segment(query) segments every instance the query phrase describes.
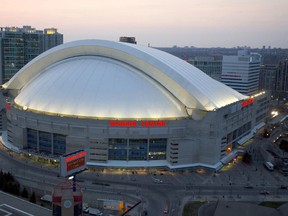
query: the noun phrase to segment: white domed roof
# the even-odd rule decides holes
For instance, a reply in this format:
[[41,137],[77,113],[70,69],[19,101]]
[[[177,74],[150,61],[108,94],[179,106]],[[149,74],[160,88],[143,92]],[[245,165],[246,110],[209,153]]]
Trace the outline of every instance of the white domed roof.
[[19,92],[15,99],[16,104],[31,110],[47,112],[53,114],[106,118],[172,118],[185,117],[195,110],[210,111],[246,98],[247,97],[225,85],[213,79],[190,64],[174,56],[159,50],[132,44],[98,40],[83,40],[64,44],[49,50],[35,58],[25,66],[7,83],[3,85],[4,88],[18,90]]
[[34,110],[58,114],[80,116],[106,118],[131,118],[135,119],[140,118],[172,118],[185,116],[178,101],[153,80],[130,66],[117,61],[102,57],[89,56],[77,57],[67,59],[52,65],[22,88],[21,93],[15,98],[15,103],[21,106]]

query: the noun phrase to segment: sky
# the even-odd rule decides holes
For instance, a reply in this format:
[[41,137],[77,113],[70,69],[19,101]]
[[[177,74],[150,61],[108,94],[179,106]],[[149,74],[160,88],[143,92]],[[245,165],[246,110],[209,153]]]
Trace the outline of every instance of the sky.
[[86,39],[100,39],[118,41],[120,36],[128,36],[135,37],[138,44],[156,47],[171,47],[175,45],[179,47],[189,46],[202,47],[224,47],[249,46],[253,48],[261,48],[265,45],[278,48],[288,48],[288,0],[24,0],[0,0],[0,27],[20,27],[28,25],[40,30],[52,27],[57,28],[64,36],[64,42]]

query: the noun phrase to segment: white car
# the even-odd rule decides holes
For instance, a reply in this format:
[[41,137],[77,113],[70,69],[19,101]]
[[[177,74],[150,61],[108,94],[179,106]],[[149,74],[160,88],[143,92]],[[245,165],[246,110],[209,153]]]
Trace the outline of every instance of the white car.
[[100,216],[104,215],[103,214],[99,209],[93,208],[88,208],[88,211],[89,215]]
[[163,181],[159,179],[154,179],[154,183],[162,183]]

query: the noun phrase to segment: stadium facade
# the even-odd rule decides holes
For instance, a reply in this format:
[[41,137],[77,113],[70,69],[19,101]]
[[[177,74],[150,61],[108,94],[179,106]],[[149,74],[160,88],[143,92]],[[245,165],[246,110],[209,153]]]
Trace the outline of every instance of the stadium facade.
[[257,130],[264,124],[268,108],[268,96],[264,93],[249,97],[241,94],[229,87],[213,79],[198,69],[181,59],[159,50],[134,44],[97,40],[84,40],[64,44],[47,51],[34,59],[25,66],[8,82],[2,86],[6,96],[7,134],[6,142],[15,149],[44,154],[52,157],[83,149],[87,151],[87,157],[88,165],[114,167],[157,167],[182,168],[203,166],[217,169],[230,159],[235,156],[239,144],[252,137]]

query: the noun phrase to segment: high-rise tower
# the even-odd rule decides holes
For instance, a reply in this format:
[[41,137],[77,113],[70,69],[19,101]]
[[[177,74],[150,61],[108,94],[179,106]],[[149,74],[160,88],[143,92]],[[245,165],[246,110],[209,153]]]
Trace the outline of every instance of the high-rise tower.
[[258,91],[259,81],[259,76],[261,59],[261,55],[257,53],[252,53],[247,50],[239,50],[237,56],[223,56],[222,67],[221,82],[241,93],[247,95],[252,95]]
[[22,28],[14,27],[1,27],[0,30],[0,85],[6,82],[15,74],[26,64],[34,58],[43,52],[55,46],[59,45],[63,43],[63,35],[57,32],[57,29],[45,29],[44,31],[35,29],[30,26],[23,26]]
[[286,101],[288,98],[288,59],[284,60],[279,63],[276,75],[276,91],[278,95],[279,98],[285,98]]

